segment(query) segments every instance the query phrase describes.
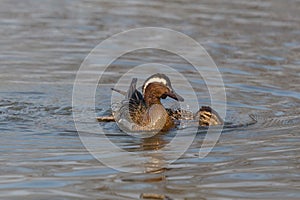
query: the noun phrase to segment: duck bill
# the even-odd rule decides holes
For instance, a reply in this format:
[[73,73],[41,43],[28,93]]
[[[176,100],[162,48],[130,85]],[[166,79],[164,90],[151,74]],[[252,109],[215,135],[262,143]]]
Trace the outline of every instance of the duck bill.
[[169,92],[167,95],[172,98],[178,101],[183,102],[184,100],[185,99],[178,94],[173,91],[174,92]]

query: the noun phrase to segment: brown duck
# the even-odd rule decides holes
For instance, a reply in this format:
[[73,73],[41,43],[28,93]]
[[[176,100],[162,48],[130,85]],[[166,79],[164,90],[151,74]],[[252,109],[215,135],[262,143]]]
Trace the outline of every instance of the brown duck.
[[161,100],[169,97],[179,101],[184,101],[183,97],[177,94],[172,87],[170,80],[165,74],[158,73],[149,77],[144,83],[142,87],[142,95],[136,88],[137,78],[133,79],[127,92],[124,92],[117,89],[112,89],[126,96],[125,100],[119,110],[110,117],[99,117],[98,121],[117,121],[119,124],[125,121],[128,131],[167,131],[175,127],[175,122],[184,118],[186,120],[199,120],[199,125],[201,126],[218,125],[223,124],[223,120],[219,116],[214,110],[207,106],[201,107],[199,111],[195,114],[189,111],[178,109],[175,110],[166,108],[162,105]]

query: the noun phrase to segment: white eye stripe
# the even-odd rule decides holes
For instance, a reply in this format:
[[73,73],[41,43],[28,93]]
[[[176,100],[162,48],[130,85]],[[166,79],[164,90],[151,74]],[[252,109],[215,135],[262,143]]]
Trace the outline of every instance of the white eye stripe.
[[162,83],[164,83],[162,84],[167,85],[167,81],[165,79],[157,77],[154,77],[150,79],[146,82],[145,83],[143,87],[143,94],[145,89],[150,83],[156,82]]

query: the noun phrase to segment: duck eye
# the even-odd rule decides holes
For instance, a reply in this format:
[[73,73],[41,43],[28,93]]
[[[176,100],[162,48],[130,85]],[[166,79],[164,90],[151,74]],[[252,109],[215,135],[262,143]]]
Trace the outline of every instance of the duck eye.
[[162,99],[166,99],[167,98],[167,94],[163,94],[161,97]]

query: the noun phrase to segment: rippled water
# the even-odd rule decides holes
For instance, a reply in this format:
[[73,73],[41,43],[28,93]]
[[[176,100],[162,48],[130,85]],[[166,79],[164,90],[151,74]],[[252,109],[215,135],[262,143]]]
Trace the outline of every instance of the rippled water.
[[[1,132],[0,151],[0,199],[137,199],[149,196],[170,199],[300,199],[300,137],[299,133],[300,115],[300,19],[299,15],[300,1],[295,0],[239,1],[219,0],[196,2],[198,1],[124,1],[62,0],[41,1],[31,0],[1,0],[0,13],[0,128]],[[255,125],[224,130],[217,144],[211,153],[203,159],[198,159],[198,152],[206,132],[200,132],[184,155],[168,167],[158,170],[161,163],[169,159],[163,155],[152,155],[147,167],[157,169],[140,174],[119,172],[103,165],[89,154],[79,139],[72,116],[72,90],[76,73],[83,60],[92,49],[103,40],[114,34],[131,28],[155,26],[170,28],[185,33],[203,45],[217,64],[224,80],[227,97],[227,120],[236,123],[247,121],[249,114],[255,114],[258,120]],[[201,105],[209,104],[210,100],[204,81],[187,69],[187,63],[160,52],[141,51],[119,58],[110,69],[110,76],[104,80],[105,86],[97,91],[97,115],[104,114],[110,107],[110,88],[118,77],[131,66],[154,61],[176,67],[178,71],[190,80],[197,92]],[[172,133],[147,140],[133,139],[119,131],[114,123],[100,124],[109,134],[110,139],[126,150],[136,152],[141,159],[154,149],[168,143],[172,138]],[[120,156],[112,152],[109,156],[122,162]],[[178,94],[189,95],[189,91],[179,90]],[[127,168],[137,167],[133,164]]]

